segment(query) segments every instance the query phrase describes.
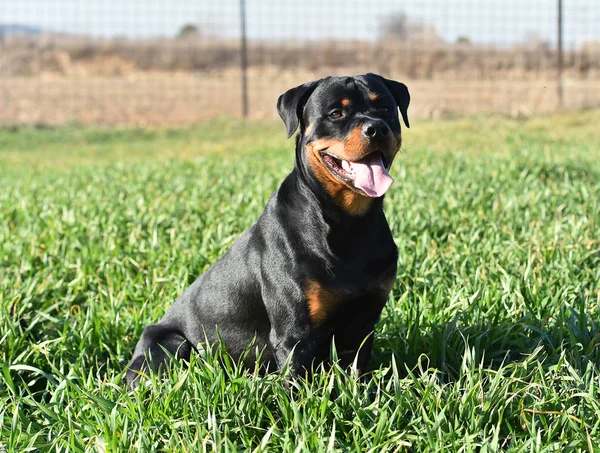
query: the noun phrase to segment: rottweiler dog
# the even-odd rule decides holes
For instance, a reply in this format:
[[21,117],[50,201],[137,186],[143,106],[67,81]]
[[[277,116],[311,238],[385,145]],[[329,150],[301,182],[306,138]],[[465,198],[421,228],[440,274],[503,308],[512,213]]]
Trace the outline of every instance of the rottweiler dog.
[[242,356],[246,366],[255,367],[257,350],[261,351],[261,364],[267,371],[280,370],[287,362],[291,375],[310,373],[313,366],[330,360],[331,342],[333,338],[341,365],[350,365],[356,357],[359,372],[366,368],[373,342],[373,332],[395,280],[397,265],[397,250],[383,211],[383,197],[393,181],[388,172],[402,142],[399,113],[408,128],[409,91],[404,84],[372,74],[349,77],[327,77],[292,88],[279,97],[276,107],[287,128],[288,138],[297,130],[294,168],[271,197],[259,219],[237,239],[228,252],[182,294],[158,323],[146,327],[136,347],[127,374],[128,386],[137,386],[139,377],[149,370],[167,365],[172,357],[187,360],[198,344],[223,342],[229,355],[238,360]]

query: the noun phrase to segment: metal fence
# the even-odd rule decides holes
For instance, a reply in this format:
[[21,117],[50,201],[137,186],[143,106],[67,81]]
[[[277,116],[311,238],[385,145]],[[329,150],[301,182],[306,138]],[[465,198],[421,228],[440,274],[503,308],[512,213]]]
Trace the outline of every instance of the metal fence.
[[374,72],[405,82],[412,92],[411,114],[415,117],[438,117],[496,112],[513,115],[528,115],[560,109],[600,107],[600,1],[592,0],[536,0],[525,2],[514,0],[352,0],[323,2],[315,0],[196,0],[138,0],[129,2],[116,0],[3,0],[0,4],[0,122],[4,124],[52,124],[68,122],[147,125],[192,123],[215,117],[274,118],[276,97],[291,86],[326,75]]

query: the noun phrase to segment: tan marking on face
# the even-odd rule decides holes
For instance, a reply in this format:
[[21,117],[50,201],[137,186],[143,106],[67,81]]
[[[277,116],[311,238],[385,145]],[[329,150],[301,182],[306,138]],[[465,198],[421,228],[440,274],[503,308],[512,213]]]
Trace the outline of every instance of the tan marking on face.
[[[316,177],[326,189],[339,206],[351,215],[364,215],[371,206],[373,199],[361,193],[351,185],[342,181],[333,175],[323,160],[320,152],[326,149],[330,153],[341,159],[352,161],[360,160],[374,150],[371,143],[365,139],[362,133],[362,129],[359,125],[353,129],[344,140],[332,139],[321,139],[310,142],[306,146],[308,162]],[[394,159],[402,139],[398,136],[388,141],[388,149],[386,153],[390,159]]]
[[368,210],[372,203],[373,199],[367,196],[360,194],[336,177],[331,172],[326,166],[320,154],[319,150],[327,148],[334,154],[341,157],[344,155],[343,150],[344,146],[343,142],[332,140],[318,140],[307,145],[306,150],[309,164],[316,178],[324,187],[337,204],[350,215],[364,215]]
[[375,101],[379,98],[379,94],[377,93],[370,93],[369,95],[369,99],[372,101]]
[[362,216],[367,212],[373,202],[373,198],[362,195],[350,189],[346,189],[340,193],[336,199],[339,205],[341,205],[344,210],[350,214],[356,216]]
[[348,107],[351,103],[350,99],[346,98],[345,98],[341,100],[341,106],[344,107]]
[[365,156],[371,151],[369,145],[369,143],[365,140],[362,132],[362,128],[359,126],[354,128],[350,134],[346,138],[343,149],[343,155],[338,157],[346,158],[344,159],[353,161],[359,160]]
[[306,128],[304,134],[305,136],[309,136],[313,129],[313,125],[311,122]]
[[315,280],[308,280],[305,291],[305,295],[308,306],[309,315],[314,324],[321,325],[338,305],[341,302],[341,298],[325,288],[324,288],[322,284]]

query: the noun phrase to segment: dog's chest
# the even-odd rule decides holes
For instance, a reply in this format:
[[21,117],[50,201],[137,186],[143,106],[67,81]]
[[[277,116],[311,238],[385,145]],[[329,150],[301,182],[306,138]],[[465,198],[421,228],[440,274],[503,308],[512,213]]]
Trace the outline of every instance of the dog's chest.
[[346,278],[308,279],[305,285],[305,295],[310,319],[317,325],[322,325],[331,317],[341,310],[348,309],[356,310],[358,315],[375,310],[378,314],[385,303],[395,281],[396,272],[394,266],[382,274],[377,276],[364,274],[362,277],[355,275]]
[[373,232],[346,230],[338,231],[334,234],[330,232],[327,236],[329,255],[320,262],[313,262],[307,278],[303,283],[304,293],[309,315],[314,325],[322,325],[344,310],[345,317],[355,314],[357,317],[369,315],[374,313],[378,316],[385,303],[395,281],[397,261],[397,249],[388,228],[381,227]]

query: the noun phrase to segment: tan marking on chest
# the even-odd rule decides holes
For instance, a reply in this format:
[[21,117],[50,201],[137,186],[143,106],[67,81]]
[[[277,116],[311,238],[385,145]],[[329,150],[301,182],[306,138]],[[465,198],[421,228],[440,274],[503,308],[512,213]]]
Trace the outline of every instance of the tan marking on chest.
[[339,305],[342,300],[342,298],[323,287],[318,281],[312,280],[308,280],[306,287],[305,294],[308,306],[309,316],[314,323],[318,325],[322,324],[333,310]]
[[[315,280],[308,280],[305,290],[305,295],[311,320],[317,325],[322,325],[334,311],[349,298],[357,297],[361,293],[360,289],[354,296],[351,292],[334,292],[326,288],[319,282]],[[378,294],[377,297],[383,297],[386,301],[395,283],[396,277],[394,276],[385,279],[379,283],[379,291],[374,287],[369,291],[374,291],[373,295]],[[366,289],[365,294],[370,293]]]

